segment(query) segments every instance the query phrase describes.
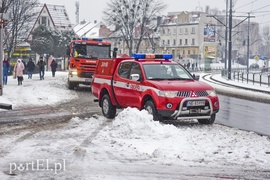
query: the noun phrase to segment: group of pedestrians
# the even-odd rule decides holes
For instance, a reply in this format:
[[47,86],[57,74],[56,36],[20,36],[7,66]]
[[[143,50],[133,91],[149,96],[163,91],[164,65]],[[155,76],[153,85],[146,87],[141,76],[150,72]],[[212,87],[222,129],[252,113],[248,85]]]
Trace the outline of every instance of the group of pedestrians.
[[[32,79],[32,75],[36,67],[35,63],[34,63],[32,58],[29,58],[29,60],[26,65],[26,63],[21,59],[18,59],[13,69],[13,78],[18,80],[18,85],[22,85],[23,77],[24,72],[26,71],[28,76],[28,79]],[[9,58],[4,58],[3,63],[3,84],[6,85],[7,85],[8,77],[12,67],[8,59]],[[39,73],[40,80],[44,80],[45,69],[46,63],[43,59],[43,57],[41,56],[37,64],[38,69]],[[52,76],[55,77],[55,73],[57,68],[57,62],[53,59],[50,65],[52,70]]]

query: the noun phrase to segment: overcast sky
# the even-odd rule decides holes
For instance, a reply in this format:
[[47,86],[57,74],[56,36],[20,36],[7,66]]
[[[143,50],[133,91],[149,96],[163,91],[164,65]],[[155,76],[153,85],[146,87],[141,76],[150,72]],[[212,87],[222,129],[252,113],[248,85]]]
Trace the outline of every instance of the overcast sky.
[[[38,0],[42,3],[61,5],[65,5],[67,11],[70,19],[74,25],[76,21],[75,8],[75,2],[78,1],[79,3],[80,13],[79,19],[93,22],[94,20],[101,21],[102,19],[104,9],[107,8],[107,3],[111,1],[109,0],[54,0]],[[256,12],[251,20],[255,20],[261,24],[261,25],[265,25],[270,24],[270,0],[232,0],[235,4],[235,11],[244,13],[236,15],[246,16],[248,11]],[[226,10],[226,0],[187,0],[189,1],[181,0],[160,0],[167,4],[167,9],[161,14],[167,14],[167,12],[180,11],[192,11],[198,9],[200,6],[204,10],[206,5],[208,5],[212,8],[217,8],[220,10]]]

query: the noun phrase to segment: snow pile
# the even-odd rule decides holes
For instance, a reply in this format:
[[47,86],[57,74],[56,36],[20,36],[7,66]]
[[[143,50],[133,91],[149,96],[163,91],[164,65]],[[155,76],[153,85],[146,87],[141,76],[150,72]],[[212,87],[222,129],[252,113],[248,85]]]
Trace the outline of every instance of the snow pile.
[[207,164],[216,166],[233,165],[239,165],[265,167],[270,167],[270,158],[269,154],[270,148],[270,142],[268,138],[251,132],[247,132],[215,124],[211,126],[198,125],[190,126],[185,125],[178,127],[171,125],[167,125],[151,120],[151,115],[148,115],[146,111],[140,111],[134,108],[128,108],[120,112],[111,125],[106,127],[99,135],[95,141],[99,143],[101,139],[111,144],[117,145],[118,152],[126,152],[125,155],[132,159],[134,154],[143,158],[147,157],[153,161],[158,161],[161,163],[188,165],[200,165]]

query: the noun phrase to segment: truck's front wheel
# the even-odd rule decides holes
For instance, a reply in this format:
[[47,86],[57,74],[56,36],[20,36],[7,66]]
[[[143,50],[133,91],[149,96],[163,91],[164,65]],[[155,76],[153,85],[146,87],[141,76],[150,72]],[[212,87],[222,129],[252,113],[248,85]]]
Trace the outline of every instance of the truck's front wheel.
[[116,113],[116,106],[112,105],[110,98],[108,94],[106,94],[102,97],[101,104],[102,112],[105,117],[111,119],[115,117]]
[[145,104],[144,108],[147,112],[148,111],[149,114],[153,115],[153,120],[162,120],[162,118],[158,113],[154,104],[153,100],[148,100]]
[[74,90],[75,86],[76,86],[75,83],[73,83],[68,80],[68,87],[70,90]]

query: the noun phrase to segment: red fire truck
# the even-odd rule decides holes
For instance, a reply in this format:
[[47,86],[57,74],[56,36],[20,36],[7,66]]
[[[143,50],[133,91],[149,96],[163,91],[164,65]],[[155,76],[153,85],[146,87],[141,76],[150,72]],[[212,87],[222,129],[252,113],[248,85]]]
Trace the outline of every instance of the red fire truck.
[[92,80],[92,94],[97,97],[104,116],[108,118],[114,118],[116,114],[116,109],[119,108],[134,107],[140,109],[145,109],[152,115],[154,120],[171,119],[197,119],[200,124],[210,124],[214,123],[216,114],[219,110],[219,100],[215,92],[215,89],[206,83],[199,81],[199,77],[192,75],[181,65],[170,60],[173,56],[170,54],[162,54],[158,55],[152,54],[133,54],[133,58],[127,58],[101,59],[98,62],[94,77]]
[[68,87],[69,89],[73,89],[79,85],[80,84],[90,85],[92,80],[92,77],[96,67],[97,60],[100,58],[111,58],[111,43],[106,41],[104,41],[100,38],[93,39],[87,38],[83,38],[81,39],[73,39],[71,43],[69,45],[67,50],[67,54],[69,57],[69,64],[68,83]]

